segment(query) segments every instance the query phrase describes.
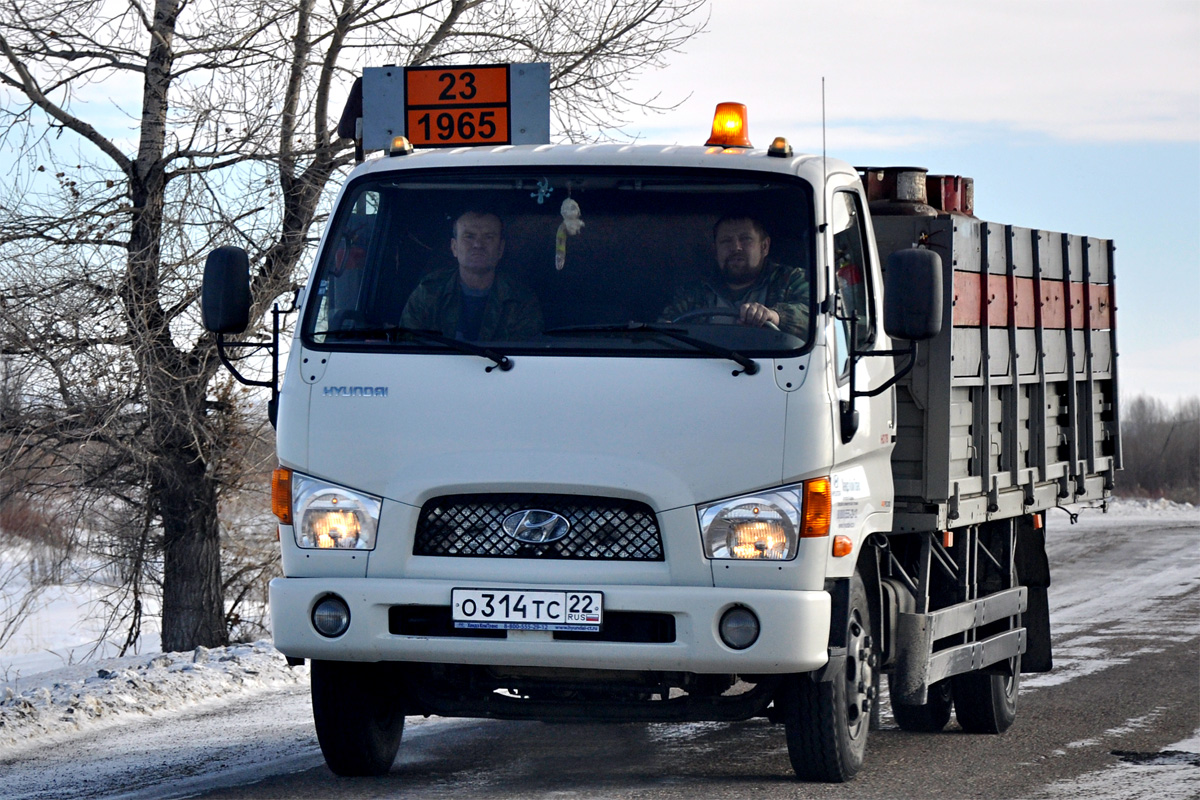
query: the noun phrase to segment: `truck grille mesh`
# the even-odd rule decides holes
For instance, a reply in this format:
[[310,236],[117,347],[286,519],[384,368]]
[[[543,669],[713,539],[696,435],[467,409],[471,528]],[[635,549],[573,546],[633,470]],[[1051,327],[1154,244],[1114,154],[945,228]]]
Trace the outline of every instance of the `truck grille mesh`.
[[[552,494],[477,494],[443,496],[428,501],[421,510],[413,550],[414,555],[589,560],[661,561],[665,558],[654,512],[646,504],[628,500]],[[542,544],[528,544],[512,538],[502,527],[502,521],[512,513],[529,509],[551,511],[564,517],[570,524],[570,532],[559,541]]]

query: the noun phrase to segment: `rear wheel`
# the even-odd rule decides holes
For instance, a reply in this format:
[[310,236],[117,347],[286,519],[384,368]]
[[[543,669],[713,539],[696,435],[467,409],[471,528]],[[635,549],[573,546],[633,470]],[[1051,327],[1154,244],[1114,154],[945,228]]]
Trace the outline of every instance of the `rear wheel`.
[[1020,656],[1009,660],[1004,673],[971,672],[955,676],[951,679],[956,718],[963,730],[973,733],[1004,733],[1015,721],[1020,673]]
[[[928,687],[928,701],[923,705],[909,705],[898,703],[893,699],[891,705],[893,716],[898,726],[904,731],[930,733],[942,731],[950,719],[952,705],[951,680],[942,680]],[[889,674],[889,688],[892,684],[892,676]]]
[[374,776],[386,774],[390,770],[400,744],[404,721],[403,711],[397,689],[399,682],[394,666],[384,663],[335,662],[313,660],[311,664],[310,678],[314,720],[319,743],[327,764],[334,773],[343,776]]
[[852,579],[845,635],[846,654],[844,667],[828,682],[814,682],[808,674],[789,676],[783,690],[784,718],[789,758],[797,777],[805,780],[844,782],[853,777],[862,766],[870,724],[871,710],[875,700],[877,661],[865,589],[857,573]]

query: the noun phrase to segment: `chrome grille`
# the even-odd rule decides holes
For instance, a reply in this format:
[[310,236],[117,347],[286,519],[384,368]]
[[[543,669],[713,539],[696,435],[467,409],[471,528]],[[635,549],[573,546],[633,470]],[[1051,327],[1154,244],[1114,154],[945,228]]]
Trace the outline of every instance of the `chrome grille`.
[[[665,558],[654,512],[646,504],[629,500],[553,494],[476,494],[444,496],[432,499],[423,506],[418,522],[413,551],[413,555],[588,560],[661,561]],[[518,541],[504,531],[502,521],[511,514],[528,509],[551,511],[564,517],[570,524],[570,532],[561,540],[544,544],[530,544]]]

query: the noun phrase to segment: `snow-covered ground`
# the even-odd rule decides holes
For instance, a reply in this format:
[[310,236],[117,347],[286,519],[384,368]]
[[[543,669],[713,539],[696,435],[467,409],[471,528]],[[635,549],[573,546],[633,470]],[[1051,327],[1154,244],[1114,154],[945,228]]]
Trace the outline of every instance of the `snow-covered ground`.
[[1196,735],[1168,746],[1156,755],[1128,753],[1122,755],[1120,763],[1106,769],[1059,781],[1047,787],[1041,797],[1056,800],[1195,800],[1200,794],[1200,730]]
[[268,640],[254,643],[182,653],[163,653],[107,659],[46,671],[9,681],[0,687],[0,754],[9,755],[48,736],[56,738],[89,729],[120,723],[124,718],[159,715],[236,696],[252,694],[308,681],[307,667],[290,668]]
[[[60,566],[53,563],[62,556],[47,548],[35,546],[23,540],[9,541],[0,539],[0,625],[23,603],[29,604],[16,628],[0,649],[0,682],[79,663],[115,656],[119,653],[127,631],[105,631],[106,599],[115,592],[105,569],[93,563],[68,563]],[[128,648],[129,653],[156,652],[160,636],[156,597],[142,598],[145,610],[138,647]],[[46,573],[57,574],[61,582],[47,582]],[[30,597],[31,587],[36,584],[41,588]]]
[[[47,594],[0,657],[0,757],[19,755],[24,750],[136,717],[161,715],[307,682],[307,667],[290,668],[268,641],[183,653],[153,653],[72,663],[92,647],[96,629],[85,612],[95,597],[65,591]],[[1160,762],[1132,762],[1095,775],[1095,785],[1075,782],[1052,794],[1057,797],[1115,797],[1099,791],[1134,780],[1147,786],[1182,775],[1180,785],[1193,787],[1200,767],[1200,735],[1167,748]],[[1096,612],[1085,603],[1059,598],[1055,615],[1065,639],[1060,671],[1023,682],[1023,692],[1077,677],[1094,668],[1103,668],[1097,653],[1087,649],[1096,643],[1073,638],[1070,629],[1076,618],[1085,619]],[[1095,510],[1082,511],[1079,533],[1130,523],[1200,519],[1200,509],[1161,501],[1120,500],[1112,503],[1106,516]],[[1194,563],[1178,565],[1181,572],[1165,583],[1185,588],[1200,580]],[[1116,587],[1095,602],[1128,603],[1131,599]]]

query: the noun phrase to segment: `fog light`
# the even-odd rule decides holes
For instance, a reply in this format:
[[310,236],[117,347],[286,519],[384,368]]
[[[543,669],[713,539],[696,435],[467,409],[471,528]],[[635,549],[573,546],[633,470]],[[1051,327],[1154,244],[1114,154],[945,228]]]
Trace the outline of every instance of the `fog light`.
[[760,630],[760,624],[754,613],[747,608],[738,606],[727,610],[723,615],[719,624],[719,631],[722,641],[732,649],[741,650],[749,647],[757,640]]
[[318,602],[312,611],[312,623],[317,632],[324,636],[332,638],[340,636],[347,630],[350,623],[350,612],[346,602],[339,597],[330,595]]

